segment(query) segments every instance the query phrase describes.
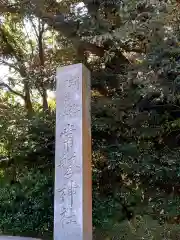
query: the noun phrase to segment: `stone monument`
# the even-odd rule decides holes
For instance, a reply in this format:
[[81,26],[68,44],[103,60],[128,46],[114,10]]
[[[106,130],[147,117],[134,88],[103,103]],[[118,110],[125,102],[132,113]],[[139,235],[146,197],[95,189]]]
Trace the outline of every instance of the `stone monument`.
[[75,64],[68,66],[62,67],[57,70],[56,106],[56,143],[55,166],[55,185],[54,208],[54,240],[92,240],[92,191],[91,168],[91,131],[90,108],[90,98],[91,94],[90,83],[90,71],[82,64]]

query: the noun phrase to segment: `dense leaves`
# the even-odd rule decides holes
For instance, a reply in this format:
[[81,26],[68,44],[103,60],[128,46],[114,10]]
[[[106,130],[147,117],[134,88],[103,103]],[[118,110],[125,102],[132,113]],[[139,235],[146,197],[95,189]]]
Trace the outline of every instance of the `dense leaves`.
[[180,115],[179,88],[180,83],[179,32],[179,4],[172,1],[124,1],[65,1],[61,2],[53,0],[31,1],[9,1],[0,2],[0,8],[2,23],[0,27],[0,63],[9,68],[6,76],[2,76],[0,82],[0,131],[1,135],[0,148],[0,182],[1,186],[0,197],[0,231],[5,234],[39,236],[46,238],[52,237],[53,227],[53,201],[54,157],[55,101],[48,96],[55,88],[55,71],[57,67],[82,61],[91,71],[92,101],[92,135],[93,151],[92,158],[93,180],[93,223],[95,231],[95,238],[102,239],[108,238],[131,239],[178,239],[180,232],[178,226],[180,219],[179,207],[180,177],[180,140],[179,119]]

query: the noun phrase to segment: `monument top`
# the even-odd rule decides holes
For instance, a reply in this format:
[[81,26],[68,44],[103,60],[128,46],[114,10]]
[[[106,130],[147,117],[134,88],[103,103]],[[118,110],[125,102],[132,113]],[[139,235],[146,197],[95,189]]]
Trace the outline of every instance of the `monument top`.
[[78,69],[81,65],[83,69],[84,68],[89,71],[89,69],[82,63],[75,63],[77,64],[72,64],[58,67],[57,69],[57,73],[60,71],[70,70],[72,68],[73,69],[77,67]]

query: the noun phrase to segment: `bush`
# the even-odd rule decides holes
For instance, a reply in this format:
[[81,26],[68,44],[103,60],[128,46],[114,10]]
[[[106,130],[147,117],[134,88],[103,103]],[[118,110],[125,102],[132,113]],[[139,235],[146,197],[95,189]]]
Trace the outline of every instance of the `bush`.
[[18,235],[37,237],[38,236],[51,236],[53,229],[53,181],[51,173],[43,173],[39,170],[31,169],[23,168],[25,169],[18,169],[16,173],[16,180],[15,182],[7,180],[7,177],[5,181],[6,173],[5,171],[3,176],[1,176],[0,187],[0,225],[1,233],[5,234]]

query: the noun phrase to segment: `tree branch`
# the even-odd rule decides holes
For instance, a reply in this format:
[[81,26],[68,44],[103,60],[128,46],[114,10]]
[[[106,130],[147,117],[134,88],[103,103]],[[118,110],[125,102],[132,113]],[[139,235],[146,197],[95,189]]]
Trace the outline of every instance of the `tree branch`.
[[9,63],[4,60],[0,60],[0,63],[4,65],[9,66],[11,68],[12,68],[17,71],[20,72],[20,69],[13,64]]
[[24,95],[14,90],[7,84],[3,82],[0,82],[0,88],[3,87],[7,88],[9,91],[16,95],[21,97],[22,99],[23,97],[23,101],[25,99]]
[[33,21],[33,19],[34,18],[30,17],[29,18],[31,22],[31,24],[34,30],[37,40],[38,40],[38,33],[37,28]]
[[27,5],[29,2],[29,0],[22,0],[21,3],[21,7],[19,7],[19,4],[8,4],[0,2],[0,13],[19,13],[23,11],[23,6]]
[[6,12],[11,13],[16,13],[20,11],[15,7],[13,6],[8,5],[10,6],[3,5],[5,4],[0,3],[0,13],[8,13]]
[[28,38],[30,47],[31,47],[31,56],[32,58],[34,54],[34,50],[31,38],[30,37],[28,31],[26,27],[26,25],[23,19],[23,26],[25,30],[26,34],[26,38]]
[[[79,27],[78,22],[76,22],[72,20],[67,20],[63,14],[59,13],[58,15],[54,15],[53,13],[49,13],[44,10],[43,3],[44,1],[31,0],[31,8],[36,17],[40,18],[50,26],[54,28],[56,30],[60,32],[67,38],[71,41],[74,47],[77,51],[78,54],[78,52],[89,51],[94,54],[101,57],[103,56],[105,51],[104,47],[100,47],[95,44],[90,43],[81,39],[82,38],[77,35],[77,32]],[[88,4],[88,1],[91,5],[92,4],[93,0],[86,0],[85,3]],[[56,0],[51,2],[56,3]]]

